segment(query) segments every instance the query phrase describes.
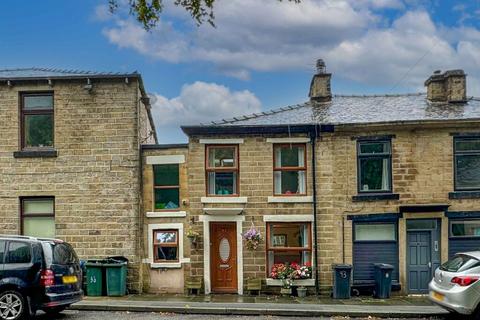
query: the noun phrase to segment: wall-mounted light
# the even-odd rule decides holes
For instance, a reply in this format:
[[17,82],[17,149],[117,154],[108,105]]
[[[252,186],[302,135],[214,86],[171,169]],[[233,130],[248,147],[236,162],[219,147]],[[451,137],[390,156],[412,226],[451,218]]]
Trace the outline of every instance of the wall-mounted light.
[[51,79],[46,80],[48,81],[48,84],[51,88],[53,85],[53,83]]
[[86,90],[90,93],[93,88],[93,86],[90,79],[88,77],[87,79],[87,83],[84,87],[84,90]]
[[127,76],[125,79],[125,84],[129,85],[127,84],[129,84],[129,79]]
[[8,87],[12,87],[13,86],[11,81],[9,80],[7,80],[7,85]]

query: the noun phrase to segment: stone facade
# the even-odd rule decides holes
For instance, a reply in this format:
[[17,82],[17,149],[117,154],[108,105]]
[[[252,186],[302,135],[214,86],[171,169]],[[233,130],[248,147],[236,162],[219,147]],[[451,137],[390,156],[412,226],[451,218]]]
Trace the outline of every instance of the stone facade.
[[[0,120],[0,225],[3,233],[20,234],[20,197],[51,196],[55,201],[55,224],[56,236],[71,243],[81,259],[123,255],[130,260],[128,287],[133,291],[141,291],[140,261],[139,257],[140,247],[138,240],[140,236],[140,145],[155,142],[154,126],[149,119],[147,108],[141,101],[142,93],[141,79],[137,77],[130,78],[127,84],[124,78],[114,79],[105,78],[93,80],[93,90],[84,90],[86,80],[57,79],[49,86],[46,80],[30,81],[14,81],[12,86],[0,85],[0,109],[2,116]],[[59,154],[55,157],[15,158],[13,153],[20,150],[19,94],[25,92],[37,92],[41,91],[52,92],[54,97],[54,148]]]
[[[186,233],[190,225],[189,220],[189,202],[188,167],[188,150],[187,146],[159,146],[153,145],[145,147],[142,152],[143,184],[143,190],[142,221],[143,231],[142,242],[143,246],[142,251],[143,265],[143,288],[145,292],[158,293],[183,293],[185,280],[190,270],[190,257],[191,245],[186,235]],[[179,164],[179,192],[180,208],[173,210],[163,210],[155,209],[154,190],[154,164]],[[151,256],[153,250],[151,237],[154,230],[160,230],[163,229],[173,229],[178,230],[178,235],[182,238],[183,244],[183,254],[179,259],[178,263],[154,263]]]

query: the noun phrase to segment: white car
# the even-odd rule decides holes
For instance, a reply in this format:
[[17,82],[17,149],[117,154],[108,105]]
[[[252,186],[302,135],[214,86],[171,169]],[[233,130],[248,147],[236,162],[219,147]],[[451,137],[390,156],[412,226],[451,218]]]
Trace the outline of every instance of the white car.
[[459,253],[435,270],[435,275],[429,286],[429,297],[431,301],[451,311],[464,315],[473,315],[475,319],[480,319],[480,311],[478,307],[480,302],[480,251]]

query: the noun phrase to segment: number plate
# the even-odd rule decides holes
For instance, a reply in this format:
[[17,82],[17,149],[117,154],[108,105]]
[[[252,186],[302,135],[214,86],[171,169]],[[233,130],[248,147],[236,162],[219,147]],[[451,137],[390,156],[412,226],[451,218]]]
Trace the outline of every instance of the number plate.
[[63,276],[62,279],[64,284],[78,283],[76,282],[78,282],[77,276]]
[[433,290],[432,297],[435,299],[439,301],[443,301],[444,299],[444,295],[436,292],[434,291]]

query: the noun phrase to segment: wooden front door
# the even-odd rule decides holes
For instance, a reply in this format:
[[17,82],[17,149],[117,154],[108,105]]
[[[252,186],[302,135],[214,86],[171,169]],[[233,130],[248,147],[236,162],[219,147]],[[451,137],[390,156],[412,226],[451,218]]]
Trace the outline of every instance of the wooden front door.
[[210,246],[211,268],[211,290],[215,293],[236,293],[238,288],[237,285],[237,249],[236,224],[234,223],[226,222],[212,223],[210,225],[210,236],[211,242]]

